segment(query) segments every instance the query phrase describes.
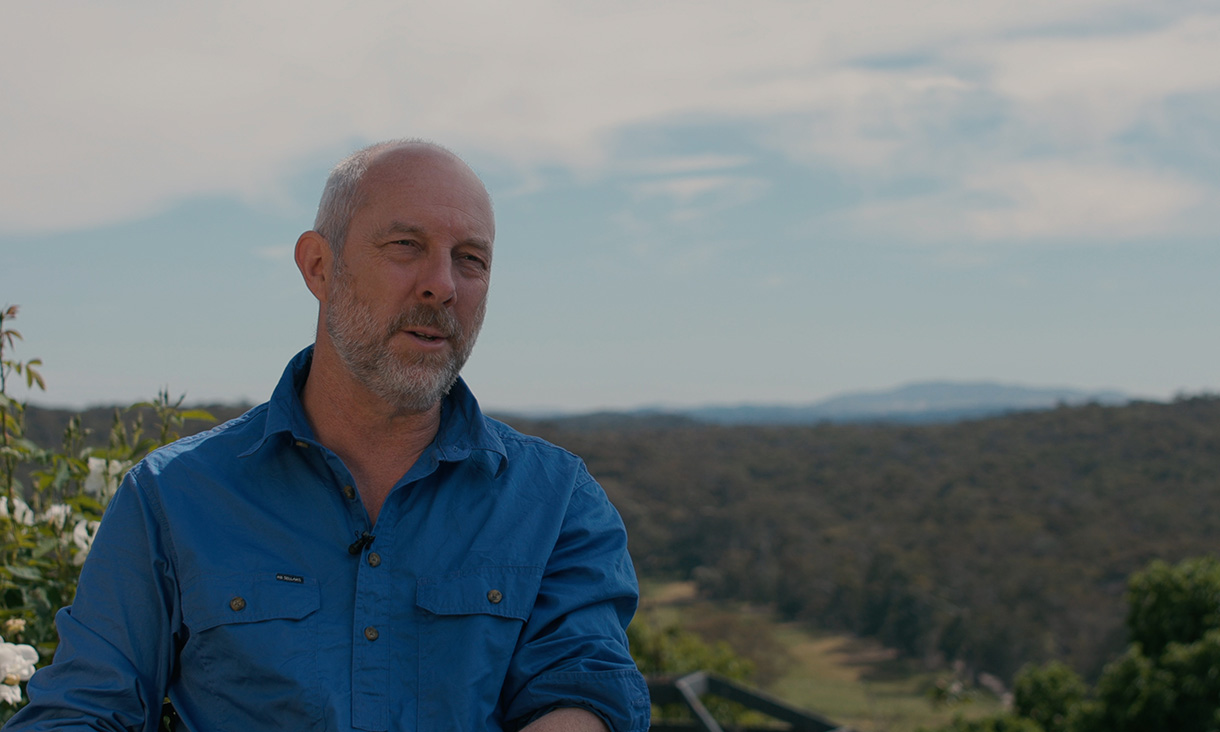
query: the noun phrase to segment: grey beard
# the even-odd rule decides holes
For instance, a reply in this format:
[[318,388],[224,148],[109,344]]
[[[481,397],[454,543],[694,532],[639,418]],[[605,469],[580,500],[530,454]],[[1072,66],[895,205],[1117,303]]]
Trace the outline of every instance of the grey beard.
[[[480,307],[471,333],[464,333],[456,318],[449,311],[420,304],[401,314],[384,328],[378,328],[368,307],[355,296],[349,279],[340,274],[328,302],[325,315],[327,332],[342,362],[358,381],[376,396],[400,412],[424,412],[436,406],[450,392],[470,354],[483,319],[485,303]],[[408,358],[399,357],[390,350],[389,342],[396,334],[414,327],[434,329],[445,335],[453,346],[448,354],[414,354]]]

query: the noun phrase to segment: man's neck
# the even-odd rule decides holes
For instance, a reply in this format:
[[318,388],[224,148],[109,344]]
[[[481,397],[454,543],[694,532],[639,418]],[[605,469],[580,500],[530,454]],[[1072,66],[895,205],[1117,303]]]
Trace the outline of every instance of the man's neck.
[[319,343],[315,350],[308,377],[300,395],[305,414],[319,442],[337,454],[352,473],[371,521],[375,523],[382,504],[394,486],[409,469],[435,437],[439,428],[441,411],[439,403],[424,412],[400,412],[373,394],[353,377],[332,350]]

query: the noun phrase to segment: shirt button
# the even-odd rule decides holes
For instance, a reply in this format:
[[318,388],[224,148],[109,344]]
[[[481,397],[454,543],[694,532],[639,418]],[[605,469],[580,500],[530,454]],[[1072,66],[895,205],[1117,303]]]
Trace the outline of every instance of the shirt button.
[[497,604],[501,602],[503,598],[503,594],[498,590],[494,589],[487,592],[487,598],[489,602],[493,604]]
[[353,500],[356,496],[356,492],[353,486],[349,485],[345,485],[342,490],[344,496],[349,500]]
[[381,558],[379,554],[374,552],[371,552],[368,557],[368,562],[370,566],[375,567],[379,566],[381,562]]
[[379,632],[374,626],[369,626],[364,629],[364,635],[369,641],[373,641],[377,640],[379,636]]
[[247,603],[243,597],[237,596],[232,599],[229,604],[230,608],[234,611],[240,611],[245,608]]
[[308,443],[304,441],[300,440],[296,440],[298,441],[295,441],[295,445],[299,448],[304,448],[308,447]]

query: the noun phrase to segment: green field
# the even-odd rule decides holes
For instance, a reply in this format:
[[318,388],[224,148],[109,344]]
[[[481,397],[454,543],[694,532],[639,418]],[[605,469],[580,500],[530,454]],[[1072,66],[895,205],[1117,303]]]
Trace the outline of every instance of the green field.
[[960,702],[935,706],[928,692],[938,681],[950,678],[948,671],[933,672],[897,658],[894,652],[869,641],[844,636],[818,633],[799,624],[777,622],[764,610],[704,601],[695,597],[693,586],[687,583],[645,584],[640,619],[657,624],[677,624],[711,642],[722,640],[757,666],[753,683],[759,688],[787,702],[863,732],[912,732],[921,726],[945,724],[955,716],[974,717],[996,713],[1001,703],[991,694],[977,693]]

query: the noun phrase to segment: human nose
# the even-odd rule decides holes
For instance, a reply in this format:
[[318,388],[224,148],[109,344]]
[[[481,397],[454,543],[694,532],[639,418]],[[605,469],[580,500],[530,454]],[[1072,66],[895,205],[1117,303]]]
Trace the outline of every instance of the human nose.
[[427,259],[418,284],[419,295],[425,302],[444,305],[450,304],[456,299],[456,287],[453,269],[453,264],[448,256],[432,256]]

